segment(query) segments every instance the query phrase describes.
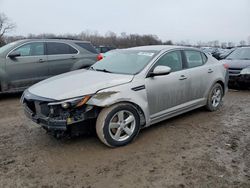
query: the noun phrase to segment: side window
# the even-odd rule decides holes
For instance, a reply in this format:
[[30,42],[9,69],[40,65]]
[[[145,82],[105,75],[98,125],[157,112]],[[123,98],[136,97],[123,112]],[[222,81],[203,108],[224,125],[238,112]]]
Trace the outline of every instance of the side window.
[[82,43],[84,42],[80,43],[82,42],[79,42],[75,43],[75,44],[88,51],[92,53],[93,53],[97,54],[97,50],[89,43]]
[[105,53],[109,51],[109,48],[105,47],[100,48],[102,49],[101,52],[101,53]]
[[22,57],[23,56],[37,56],[44,55],[44,43],[40,42],[35,42],[37,43],[29,43],[22,46],[16,49],[15,52],[20,53]]
[[77,52],[78,51],[69,45],[64,43],[48,42],[47,45],[47,54],[50,55],[68,54],[76,54]]
[[185,51],[184,51],[187,61],[188,68],[191,68],[203,65],[203,59],[200,52],[199,51],[187,50]]
[[172,51],[174,52],[170,52],[166,54],[158,60],[158,62],[154,65],[156,66],[160,65],[163,66],[167,66],[171,68],[171,72],[178,71],[182,69],[182,59],[181,52],[179,51]]
[[201,53],[204,65],[206,63],[208,59],[206,55],[203,53]]

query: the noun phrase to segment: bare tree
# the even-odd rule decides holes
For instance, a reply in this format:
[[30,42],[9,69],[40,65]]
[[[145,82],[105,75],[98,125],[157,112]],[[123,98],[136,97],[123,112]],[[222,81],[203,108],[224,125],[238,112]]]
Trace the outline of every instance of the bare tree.
[[0,14],[0,46],[4,44],[4,35],[8,33],[13,30],[16,26],[5,14],[1,13]]
[[240,46],[244,46],[248,43],[244,40],[242,40],[239,42]]

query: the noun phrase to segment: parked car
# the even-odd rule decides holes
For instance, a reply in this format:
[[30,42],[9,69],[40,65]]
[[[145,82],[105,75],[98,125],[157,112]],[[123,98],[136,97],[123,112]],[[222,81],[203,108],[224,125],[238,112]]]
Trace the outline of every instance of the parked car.
[[218,60],[223,60],[224,59],[229,55],[236,49],[234,48],[230,48],[232,49],[221,49],[221,50],[218,56]]
[[79,40],[43,39],[28,39],[26,40],[20,40],[6,45],[0,48],[0,93],[5,92],[23,91],[26,88],[44,79],[63,73],[70,71],[89,67],[94,64],[97,60],[97,52],[90,42],[78,41]]
[[249,88],[250,88],[250,47],[240,47],[233,51],[223,62],[224,63],[228,64],[229,68],[229,86],[232,87]]
[[211,47],[201,47],[200,49],[205,53],[209,55],[211,55],[215,52],[215,48]]
[[226,58],[233,50],[234,49],[227,49],[217,48],[212,54],[212,56],[216,58],[217,60],[221,60]]
[[70,133],[82,127],[87,126],[90,120],[94,120],[97,134],[100,140],[108,146],[113,147],[122,146],[131,142],[138,134],[141,129],[151,125],[194,109],[204,106],[210,111],[215,111],[221,107],[223,97],[227,89],[227,69],[215,59],[194,48],[171,46],[146,46],[119,50],[91,66],[90,70],[80,70],[60,75],[41,82],[31,87],[24,92],[21,100],[26,114],[30,119],[39,124],[45,129],[55,134]]
[[201,50],[206,53],[210,55],[211,55],[218,60],[221,60],[226,58],[233,50],[234,49],[226,49],[211,47],[201,47]]

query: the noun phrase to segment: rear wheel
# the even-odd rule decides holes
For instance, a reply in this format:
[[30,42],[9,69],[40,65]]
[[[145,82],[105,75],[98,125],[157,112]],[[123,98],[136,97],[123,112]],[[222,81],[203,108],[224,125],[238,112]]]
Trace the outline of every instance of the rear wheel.
[[216,83],[212,88],[209,93],[207,101],[206,108],[210,111],[215,111],[219,109],[221,107],[222,103],[223,93],[223,89],[221,85],[222,84]]
[[103,109],[100,113],[97,119],[96,126],[96,131],[99,138],[102,142],[108,146],[113,147],[123,146],[128,144],[129,143],[135,138],[138,133],[140,129],[140,119],[136,109],[132,106],[132,105],[124,103],[120,103],[122,104],[117,104],[107,108]]

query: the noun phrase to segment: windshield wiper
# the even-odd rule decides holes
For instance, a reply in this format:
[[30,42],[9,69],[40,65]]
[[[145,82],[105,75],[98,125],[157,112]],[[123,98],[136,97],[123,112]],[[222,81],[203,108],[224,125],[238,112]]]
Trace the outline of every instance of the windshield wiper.
[[96,71],[96,69],[91,66],[90,68],[89,66],[89,70],[93,70]]
[[112,72],[105,69],[94,69],[97,71],[109,73],[113,73]]

